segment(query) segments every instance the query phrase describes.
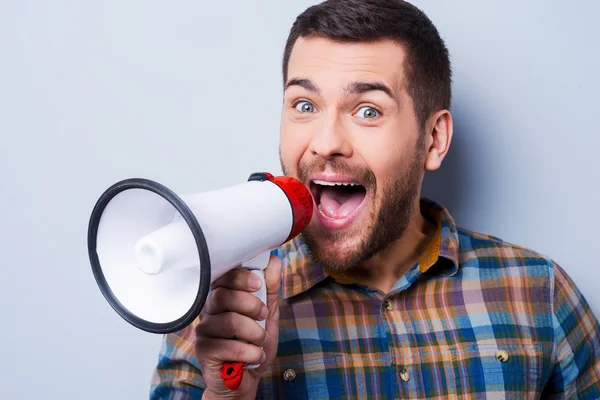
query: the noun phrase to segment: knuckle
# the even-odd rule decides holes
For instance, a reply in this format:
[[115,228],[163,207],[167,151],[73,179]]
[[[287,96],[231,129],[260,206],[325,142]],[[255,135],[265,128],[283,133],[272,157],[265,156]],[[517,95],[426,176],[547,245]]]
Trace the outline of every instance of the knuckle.
[[194,348],[196,357],[201,361],[205,358],[208,351],[210,351],[210,346],[208,346],[206,340],[202,339],[197,339],[194,344]]
[[228,313],[224,315],[222,327],[224,332],[228,337],[232,337],[237,336],[238,326],[237,319],[234,313]]
[[205,328],[207,318],[203,317],[198,323],[194,329],[195,331],[196,336],[203,336]]
[[235,293],[231,290],[223,287],[219,287],[211,291],[207,299],[206,304],[203,308],[208,314],[215,314],[224,312],[228,311],[232,311],[232,304],[235,304]]
[[205,316],[211,312],[214,305],[216,303],[214,299],[215,295],[215,291],[211,290],[206,298],[205,303],[200,312],[200,315],[204,317]]
[[207,301],[210,305],[214,307],[216,305],[221,303],[222,302],[223,294],[223,290],[225,290],[221,287],[218,287],[211,291],[209,295],[209,299]]
[[210,332],[208,328],[207,329],[207,324],[198,324],[198,325],[195,330],[195,339],[197,343],[205,338],[207,338],[210,336]]

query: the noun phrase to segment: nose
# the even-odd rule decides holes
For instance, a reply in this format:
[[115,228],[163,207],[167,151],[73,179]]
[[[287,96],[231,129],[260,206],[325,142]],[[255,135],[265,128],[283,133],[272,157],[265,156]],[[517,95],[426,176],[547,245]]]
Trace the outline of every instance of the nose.
[[342,125],[333,115],[331,118],[325,118],[322,124],[315,131],[310,143],[310,150],[313,155],[321,157],[327,160],[339,157],[348,158],[352,157],[352,147],[348,137],[347,133]]

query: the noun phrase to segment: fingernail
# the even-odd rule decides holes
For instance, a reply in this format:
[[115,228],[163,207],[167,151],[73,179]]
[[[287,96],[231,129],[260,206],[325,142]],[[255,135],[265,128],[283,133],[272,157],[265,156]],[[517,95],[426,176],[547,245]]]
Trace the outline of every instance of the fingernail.
[[252,289],[260,289],[262,283],[260,279],[260,278],[256,277],[258,276],[252,275],[250,279],[250,285]]
[[265,320],[268,316],[268,309],[264,304],[261,309],[260,314],[259,316],[260,320]]
[[266,332],[265,338],[263,343],[262,346],[265,346],[268,341],[269,337],[268,332]]
[[260,362],[261,364],[265,362],[266,360],[266,354],[263,350],[261,361]]

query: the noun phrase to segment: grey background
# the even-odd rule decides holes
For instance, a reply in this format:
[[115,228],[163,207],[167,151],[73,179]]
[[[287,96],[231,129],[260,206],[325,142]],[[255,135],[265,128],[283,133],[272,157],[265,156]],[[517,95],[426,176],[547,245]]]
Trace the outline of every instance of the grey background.
[[[114,313],[99,293],[90,270],[86,250],[86,231],[89,214],[99,194],[115,181],[136,175],[156,179],[183,193],[208,190],[240,182],[259,169],[280,172],[277,152],[281,95],[280,60],[285,38],[296,15],[315,1],[235,1],[222,3],[203,1],[104,1],[100,2],[3,0],[0,4],[0,249],[2,257],[0,355],[0,397],[16,399],[145,399],[161,338],[134,329]],[[597,204],[600,142],[598,108],[600,58],[598,51],[600,3],[592,1],[448,1],[420,0],[415,2],[430,15],[450,47],[455,74],[454,89],[455,140],[442,170],[428,177],[426,193],[449,207],[460,225],[495,235],[550,255],[570,273],[598,314],[600,309],[598,249],[600,212]]]

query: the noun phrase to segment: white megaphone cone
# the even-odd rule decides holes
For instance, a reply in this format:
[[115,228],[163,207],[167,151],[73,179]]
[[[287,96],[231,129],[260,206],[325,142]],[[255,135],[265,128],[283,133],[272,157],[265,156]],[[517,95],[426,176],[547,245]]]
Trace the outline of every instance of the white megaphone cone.
[[[161,184],[147,179],[127,179],[112,185],[98,200],[90,218],[88,233],[88,250],[93,273],[104,297],[120,316],[137,328],[154,333],[170,333],[187,327],[199,314],[205,302],[211,283],[230,270],[241,266],[251,270],[264,281],[261,290],[255,293],[266,304],[266,288],[263,271],[267,265],[271,251],[299,234],[311,220],[314,202],[310,192],[300,181],[284,176],[275,177],[268,173],[251,174],[247,182],[226,188],[203,193],[180,197]],[[260,324],[264,329],[264,320]]]

